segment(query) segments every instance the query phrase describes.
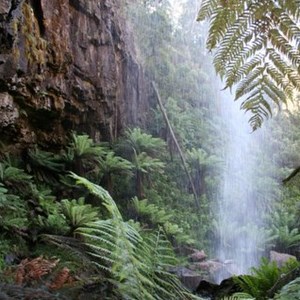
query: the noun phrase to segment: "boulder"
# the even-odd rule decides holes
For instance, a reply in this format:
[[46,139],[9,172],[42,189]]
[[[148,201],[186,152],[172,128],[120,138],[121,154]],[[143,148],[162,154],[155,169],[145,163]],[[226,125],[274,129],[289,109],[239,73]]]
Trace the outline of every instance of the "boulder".
[[193,249],[194,251],[189,257],[192,262],[200,262],[206,259],[207,257],[207,256],[203,250],[199,251],[201,250]]
[[185,267],[177,267],[173,269],[172,268],[171,272],[176,274],[185,287],[192,291],[195,291],[199,285],[202,279],[203,281],[203,276],[196,272]]
[[206,276],[209,280],[210,281],[214,283],[219,284],[222,279],[231,277],[232,275],[237,273],[236,270],[237,268],[234,262],[232,261],[225,262],[221,262],[216,260],[208,260],[203,262],[193,263],[190,267],[191,269],[196,271],[205,272]]
[[224,266],[224,264],[218,261],[212,260],[208,260],[206,261],[195,263],[193,264],[193,268],[197,269],[195,270],[200,270],[207,271],[211,273],[211,272],[215,272],[223,268]]
[[277,251],[270,251],[270,261],[273,261],[277,263],[278,267],[282,267],[288,260],[292,259],[296,260],[298,259],[294,256],[289,254],[276,252]]

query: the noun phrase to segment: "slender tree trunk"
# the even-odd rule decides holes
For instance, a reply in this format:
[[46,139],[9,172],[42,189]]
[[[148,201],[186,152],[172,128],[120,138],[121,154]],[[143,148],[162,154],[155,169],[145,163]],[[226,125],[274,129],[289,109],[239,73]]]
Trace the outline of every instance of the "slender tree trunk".
[[137,170],[136,173],[136,192],[137,196],[139,199],[143,199],[144,198],[143,183],[143,176],[142,172],[141,172]]
[[162,102],[158,91],[154,82],[152,82],[153,87],[156,94],[158,103],[164,118],[167,126],[170,132],[170,134],[175,144],[181,159],[183,167],[185,171],[191,186],[194,197],[196,207],[200,210],[200,204],[193,181],[188,169],[185,157],[183,153],[176,137],[173,130]]
[[110,173],[108,173],[104,175],[101,181],[103,186],[104,186],[111,196],[113,192],[113,185],[112,174]]

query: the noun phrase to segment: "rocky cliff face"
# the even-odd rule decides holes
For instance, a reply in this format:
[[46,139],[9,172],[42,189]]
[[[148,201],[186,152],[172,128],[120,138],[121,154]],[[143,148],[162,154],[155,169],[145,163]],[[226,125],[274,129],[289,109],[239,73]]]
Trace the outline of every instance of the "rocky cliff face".
[[68,131],[75,130],[88,133],[97,140],[113,140],[126,125],[143,123],[148,107],[147,100],[142,92],[146,88],[142,73],[138,64],[126,28],[126,23],[120,7],[120,0],[23,0],[0,0],[0,126],[1,142],[5,145],[21,148],[33,143],[56,146],[63,144]]

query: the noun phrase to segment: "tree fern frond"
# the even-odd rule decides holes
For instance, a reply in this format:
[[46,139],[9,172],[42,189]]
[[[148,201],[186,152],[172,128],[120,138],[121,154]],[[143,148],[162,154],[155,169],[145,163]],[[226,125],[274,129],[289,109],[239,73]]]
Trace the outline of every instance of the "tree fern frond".
[[300,277],[298,277],[284,286],[283,287],[278,293],[275,297],[274,299],[279,300],[290,300],[294,299],[295,300],[300,298]]
[[76,179],[77,183],[84,186],[92,193],[101,199],[111,216],[109,220],[98,220],[87,223],[76,229],[75,235],[81,238],[77,239],[49,236],[49,240],[61,247],[74,248],[76,254],[80,254],[83,249],[84,258],[88,258],[98,270],[109,270],[111,275],[110,281],[113,282],[124,299],[140,300],[176,299],[180,300],[199,299],[191,294],[181,286],[180,282],[174,275],[167,272],[168,267],[174,265],[174,255],[169,242],[161,229],[155,234],[150,234],[148,239],[144,238],[129,222],[124,222],[120,213],[114,201],[110,196],[109,193],[99,186],[77,175],[73,174],[71,176]]
[[[42,240],[47,243],[52,244],[56,246],[66,252],[69,256],[73,257],[77,260],[81,261],[83,266],[85,265],[88,267],[93,267],[94,263],[91,256],[89,255],[90,249],[89,247],[80,241],[78,239],[64,236],[52,235],[44,234],[40,236]],[[105,266],[104,266],[100,268],[102,269],[107,267]]]
[[279,28],[287,38],[291,41],[295,41],[297,46],[299,45],[300,39],[300,32],[299,28],[295,22],[291,18],[291,14],[289,14],[285,11],[283,9],[277,8],[272,11],[279,21],[279,25],[278,26]]
[[62,200],[60,209],[62,214],[64,215],[68,223],[72,230],[73,231],[74,231],[79,227],[84,225],[87,223],[94,221],[98,219],[98,210],[94,207],[93,207],[89,204],[85,204],[84,202],[84,198],[80,198],[77,200],[73,199],[71,201],[67,199]]
[[134,149],[137,154],[139,154],[143,152],[147,153],[148,155],[155,154],[159,153],[165,148],[166,144],[162,139],[153,137],[152,135],[142,132],[140,128],[134,128],[132,129],[128,129],[125,133],[125,135],[127,139],[127,144],[129,144],[132,149]]
[[263,64],[264,54],[260,53],[261,54],[258,54],[252,58],[248,62],[244,63],[247,58],[248,54],[246,57],[242,54],[239,56],[229,64],[226,73],[226,87],[231,87],[256,68],[262,65]]
[[211,16],[210,27],[208,36],[207,43],[209,49],[213,49],[217,44],[222,39],[226,32],[226,31],[232,20],[234,21],[235,14],[233,10],[228,9],[224,8],[221,4],[219,6],[215,8],[213,15]]
[[269,50],[269,54],[268,57],[273,64],[278,70],[280,72],[284,75],[286,74],[286,65],[282,60],[279,54],[274,50]]
[[288,13],[288,14],[296,19],[298,19],[300,16],[300,1],[298,0],[279,0],[278,2],[281,8],[282,6]]
[[289,82],[285,80],[285,76],[281,73],[274,67],[269,64],[268,65],[266,69],[266,73],[269,74],[270,78],[277,84],[277,86],[281,87],[283,89],[285,88],[288,83]]
[[112,216],[113,217],[118,219],[122,219],[122,217],[119,210],[118,209],[116,204],[111,197],[107,191],[98,185],[94,184],[85,178],[79,176],[74,173],[71,173],[71,177],[75,179],[77,184],[85,186],[90,192],[100,198],[104,203],[104,205]]
[[[254,31],[255,31],[256,27],[251,21],[253,17],[263,6],[263,3],[257,2],[252,4],[251,9],[245,9],[242,13],[238,15],[235,21],[227,30],[221,42],[216,46],[218,55],[220,53],[224,53],[223,58],[224,58],[224,64],[230,61],[226,59],[232,59],[243,47],[246,39],[246,41],[252,36]],[[206,46],[211,50],[209,45]]]
[[[250,32],[247,27],[248,23],[249,13],[244,16],[240,17],[231,28],[229,28],[222,40],[218,46],[217,51],[214,57],[214,65],[217,72],[222,76],[225,72],[226,66],[235,55],[242,50],[244,45],[243,38],[239,38],[248,36]],[[207,48],[210,49],[212,48]]]
[[[246,45],[242,38],[237,42],[233,41],[233,43],[226,46],[223,49],[221,44],[219,48],[214,57],[214,65],[217,71],[221,74],[225,75],[226,71],[230,70],[230,66],[237,63],[240,65],[244,64],[247,60],[249,58],[262,49],[266,43],[266,36],[260,35],[256,37],[255,41],[251,42],[250,44]],[[245,37],[251,30],[244,33]]]
[[270,98],[277,106],[280,109],[282,105],[282,103],[286,103],[286,96],[284,92],[275,84],[272,82],[268,76],[264,76],[263,80],[264,86],[263,84],[263,89],[265,92]]
[[250,84],[244,84],[240,86],[239,87],[237,93],[236,92],[236,97],[239,98],[253,91],[254,90],[258,90],[256,89],[260,87],[262,80],[262,78],[257,78],[257,79],[251,82],[248,83]]
[[[300,91],[300,53],[299,49],[300,41],[300,30],[299,26],[300,16],[300,5],[299,0],[285,1],[270,0],[266,1],[253,1],[241,0],[238,5],[234,5],[233,1],[221,1],[210,6],[207,0],[201,9],[200,20],[210,19],[210,25],[207,46],[209,50],[216,50],[214,57],[214,66],[221,78],[225,78],[226,86],[231,88],[234,84],[238,84],[236,91],[236,100],[251,94],[241,106],[255,115],[249,122],[256,128],[260,127],[264,118],[270,116],[270,99],[279,107],[289,99],[294,97],[296,91]],[[221,21],[221,16],[227,15],[233,17],[228,20]],[[228,7],[232,7],[232,13],[227,12]],[[252,91],[260,90],[259,96]],[[263,74],[261,72],[264,65]]]
[[236,96],[235,100],[239,99],[243,95],[252,91],[252,89],[249,90],[249,87],[252,82],[258,78],[262,78],[261,77],[263,74],[265,69],[265,65],[261,67],[257,68],[252,71],[249,73],[247,75],[239,84],[236,90]]
[[260,103],[264,100],[261,90],[257,90],[249,96],[241,105],[241,109],[244,109],[247,113],[249,110],[252,114],[252,115],[249,120],[251,127],[255,130],[261,126],[263,121],[263,117],[268,117],[269,114],[267,110],[263,108],[266,104],[263,107]]
[[282,54],[286,55],[289,60],[292,64],[294,66],[299,66],[300,62],[300,52],[293,47],[285,37],[280,33],[278,29],[273,29],[269,31],[269,39],[275,49],[279,50]]
[[218,0],[203,0],[201,6],[200,10],[198,14],[197,21],[202,21],[211,16],[216,8],[218,7],[220,1]]

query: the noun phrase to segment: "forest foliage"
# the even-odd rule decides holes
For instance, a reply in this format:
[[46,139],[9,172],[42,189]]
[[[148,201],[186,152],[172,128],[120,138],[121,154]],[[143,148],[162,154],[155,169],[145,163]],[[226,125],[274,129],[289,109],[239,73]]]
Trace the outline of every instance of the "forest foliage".
[[[0,265],[3,281],[12,281],[30,286],[39,286],[46,282],[46,288],[55,290],[67,286],[74,290],[78,286],[97,286],[102,296],[108,299],[198,299],[181,285],[178,279],[170,270],[187,263],[182,255],[186,246],[204,250],[212,257],[219,230],[214,214],[225,165],[224,150],[228,144],[229,131],[226,123],[223,119],[220,102],[222,98],[209,55],[205,49],[206,25],[196,23],[195,0],[186,1],[183,5],[183,14],[176,20],[172,19],[170,1],[153,1],[147,0],[127,7],[126,16],[134,32],[138,58],[143,67],[147,79],[156,83],[177,139],[186,159],[200,205],[200,210],[196,209],[191,186],[159,107],[154,104],[147,124],[142,128],[127,128],[115,143],[95,143],[91,137],[84,133],[70,133],[68,145],[58,150],[34,145],[16,158],[1,152],[0,175],[0,206],[1,210],[0,227]],[[261,206],[266,212],[264,225],[260,229],[265,239],[260,251],[279,250],[298,255],[300,240],[299,198],[299,178],[295,177],[283,188],[280,182],[300,160],[299,152],[300,142],[299,127],[300,115],[297,110],[293,115],[285,111],[267,124],[268,130],[263,132],[261,146],[250,154],[255,157],[255,193]],[[237,1],[222,1],[223,13],[218,5],[218,19],[228,13],[233,4],[230,21],[236,16]],[[287,293],[293,292],[300,284],[296,279],[275,295],[279,299],[285,299]],[[262,265],[263,278],[270,279],[267,271],[278,273],[277,269],[265,261]],[[200,18],[209,17],[213,11],[204,0]],[[213,42],[213,31],[210,38],[212,49],[225,33],[221,31],[217,41]],[[258,228],[238,228],[249,235]],[[232,235],[241,233],[232,227]],[[259,281],[252,278],[250,284],[254,285]],[[237,64],[246,72],[239,59]]]

